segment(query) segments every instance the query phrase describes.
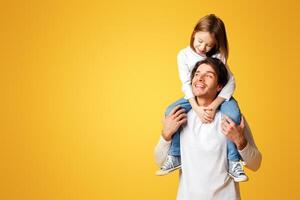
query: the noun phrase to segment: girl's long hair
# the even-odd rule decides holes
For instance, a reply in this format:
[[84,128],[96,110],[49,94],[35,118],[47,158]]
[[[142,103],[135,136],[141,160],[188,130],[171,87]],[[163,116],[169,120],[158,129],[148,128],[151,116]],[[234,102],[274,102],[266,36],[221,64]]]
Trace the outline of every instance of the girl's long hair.
[[215,54],[220,54],[223,60],[224,58],[226,63],[228,58],[229,53],[229,49],[226,32],[225,26],[222,20],[212,13],[201,18],[196,25],[193,31],[191,36],[190,43],[191,48],[195,51],[193,44],[194,42],[194,37],[197,32],[201,31],[205,32],[209,32],[214,38],[216,42],[216,43],[212,49],[206,54],[209,58],[210,57]]

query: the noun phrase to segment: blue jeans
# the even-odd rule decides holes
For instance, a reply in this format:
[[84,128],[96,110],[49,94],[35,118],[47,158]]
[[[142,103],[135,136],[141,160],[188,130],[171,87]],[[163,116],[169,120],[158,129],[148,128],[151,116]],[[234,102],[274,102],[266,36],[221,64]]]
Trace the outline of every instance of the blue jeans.
[[[182,129],[182,127],[181,127],[173,134],[172,139],[171,146],[169,150],[169,155],[178,156],[180,156],[180,133]],[[178,105],[179,105],[187,111],[185,112],[189,112],[191,109],[192,108],[188,100],[181,98],[169,106],[168,107],[166,110],[165,115],[167,115]]]
[[[221,104],[220,109],[221,112],[226,115],[233,120],[236,124],[240,124],[241,119],[240,108],[239,110],[238,104],[234,98],[232,97],[229,101],[225,101]],[[180,133],[182,129],[183,128],[179,128],[172,137],[172,139],[171,146],[169,150],[169,155],[178,156],[180,156]],[[228,160],[233,161],[237,161],[241,160],[241,157],[237,149],[235,144],[231,141],[227,139],[227,156]],[[167,115],[171,112],[173,108],[179,105],[186,110],[186,112],[190,111],[191,110],[191,106],[188,100],[187,100],[183,98],[178,100],[169,106],[166,110],[165,114]]]

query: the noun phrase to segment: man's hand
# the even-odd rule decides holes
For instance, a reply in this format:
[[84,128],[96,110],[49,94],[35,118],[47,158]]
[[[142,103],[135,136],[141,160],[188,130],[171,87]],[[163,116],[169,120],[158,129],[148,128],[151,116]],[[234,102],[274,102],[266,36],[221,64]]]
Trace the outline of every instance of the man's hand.
[[242,150],[247,145],[247,141],[244,136],[244,120],[242,116],[241,120],[241,124],[240,125],[236,125],[229,117],[225,116],[222,119],[221,127],[222,131],[223,134],[230,140],[234,142],[239,150]]
[[187,122],[187,114],[186,114],[184,109],[180,109],[180,106],[176,106],[169,114],[163,118],[163,129],[162,134],[163,138],[167,141],[170,141],[173,134],[177,131],[179,127]]

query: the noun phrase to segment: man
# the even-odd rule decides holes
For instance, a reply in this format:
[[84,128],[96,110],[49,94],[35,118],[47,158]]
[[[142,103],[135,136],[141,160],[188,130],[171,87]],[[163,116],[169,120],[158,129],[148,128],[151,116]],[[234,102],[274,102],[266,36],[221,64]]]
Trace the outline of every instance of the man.
[[[163,129],[160,140],[155,149],[156,161],[160,167],[165,159],[166,159],[172,136],[180,126],[188,122],[184,127],[180,135],[181,147],[181,160],[182,164],[178,191],[177,200],[209,200],[213,199],[222,200],[235,200],[240,199],[239,189],[239,185],[229,178],[227,173],[228,169],[226,147],[226,140],[229,139],[235,143],[243,160],[248,168],[255,171],[259,168],[261,161],[261,154],[258,150],[255,144],[250,130],[247,124],[242,120],[239,126],[235,124],[231,119],[217,112],[214,121],[209,124],[203,124],[192,109],[187,115],[183,110],[176,106],[169,115],[164,118],[163,125]],[[199,106],[208,106],[216,97],[218,93],[226,83],[227,79],[227,72],[223,63],[215,58],[208,58],[197,63],[192,72],[192,90]]]

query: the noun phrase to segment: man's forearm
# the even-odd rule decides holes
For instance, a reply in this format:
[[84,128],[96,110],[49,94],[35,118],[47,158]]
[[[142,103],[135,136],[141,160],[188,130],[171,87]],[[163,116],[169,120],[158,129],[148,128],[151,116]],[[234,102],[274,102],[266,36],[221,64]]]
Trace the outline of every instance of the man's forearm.
[[242,138],[238,138],[238,139],[235,143],[237,147],[238,150],[242,150],[246,147],[247,143],[247,139],[246,141],[245,137],[240,137]]
[[171,142],[167,141],[164,140],[164,138],[160,138],[156,146],[155,147],[154,151],[155,159],[156,162],[159,167],[162,165],[166,158],[168,154],[169,149],[171,144]]

